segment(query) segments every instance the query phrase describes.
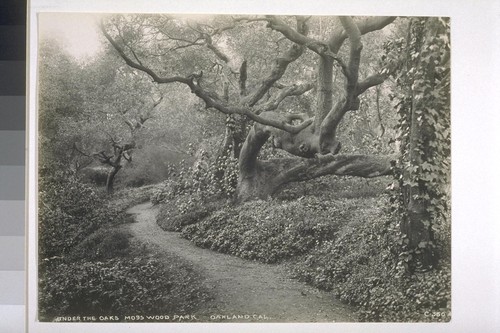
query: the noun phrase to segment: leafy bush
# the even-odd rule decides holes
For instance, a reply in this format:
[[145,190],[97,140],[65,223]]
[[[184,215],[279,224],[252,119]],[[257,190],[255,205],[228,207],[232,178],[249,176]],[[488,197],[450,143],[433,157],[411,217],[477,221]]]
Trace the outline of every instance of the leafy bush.
[[156,185],[147,185],[142,187],[134,188],[130,188],[122,189],[115,191],[108,206],[113,210],[123,212],[128,208],[133,206],[139,204],[149,201],[152,195],[156,189]]
[[236,209],[228,207],[226,209],[215,212],[211,216],[199,223],[190,225],[184,228],[182,236],[192,241],[197,245],[215,250],[240,256],[244,258],[259,260],[268,263],[274,263],[304,253],[321,242],[333,239],[337,230],[339,221],[343,219],[343,213],[331,205],[313,197],[309,197],[302,200],[287,202],[272,201],[271,204],[261,201],[247,202]]
[[125,220],[125,214],[118,213],[117,209],[123,209],[135,200],[144,200],[144,190],[125,195],[110,205],[107,198],[90,186],[82,183],[71,173],[52,171],[43,174],[40,181],[39,247],[40,251],[39,272],[39,298],[40,320],[49,321],[58,316],[73,315],[92,315],[134,313],[163,314],[172,310],[188,311],[195,307],[207,294],[201,286],[194,280],[196,276],[187,268],[181,265],[169,270],[164,267],[160,261],[143,254],[131,254],[128,232],[117,229],[117,224]]
[[154,204],[165,203],[183,194],[188,192],[187,190],[187,186],[182,180],[176,179],[169,179],[164,181],[157,186],[155,188],[152,192],[150,197],[150,201]]
[[80,243],[74,247],[70,253],[70,258],[73,259],[101,260],[114,258],[122,256],[129,252],[129,239],[131,236],[130,232],[108,228],[102,228],[89,236]]
[[231,157],[230,152],[224,152],[216,149],[221,137],[214,137],[204,141],[196,153],[195,160],[191,167],[186,167],[186,163],[182,162],[174,167],[177,172],[172,172],[167,180],[163,181],[151,195],[151,200],[153,204],[164,203],[183,195],[201,195],[204,200],[210,200],[223,198],[227,199],[232,197],[235,192],[238,178],[238,162],[236,158]]
[[208,199],[204,199],[200,193],[190,195],[184,194],[163,203],[161,205],[157,218],[157,224],[163,229],[169,231],[180,231],[184,226],[196,223],[209,216],[214,211],[224,205],[224,200],[217,200],[209,201]]
[[144,313],[149,315],[179,312],[190,312],[206,298],[208,294],[198,281],[201,279],[188,267],[180,263],[171,268],[163,266],[162,262],[143,253],[131,253],[128,233],[118,229],[117,224],[125,219],[125,215],[117,213],[117,209],[123,209],[136,200],[143,200],[146,190],[138,190],[131,194],[123,195],[110,205],[103,195],[88,185],[81,183],[73,174],[52,171],[44,173],[40,179],[40,225],[39,298],[40,320],[49,321],[58,316],[89,315]]
[[103,225],[111,224],[119,220],[119,213],[107,207],[103,195],[90,186],[82,183],[73,174],[58,172],[40,177],[39,192],[39,242],[40,256],[45,257],[60,256],[69,253],[72,248]]
[[[374,214],[366,216],[358,223],[342,228],[336,241],[323,243],[295,262],[292,269],[293,275],[298,278],[322,289],[331,290],[343,301],[360,306],[360,319],[367,321],[446,321],[450,319],[451,281],[449,258],[442,257],[442,266],[434,270],[411,275],[407,273],[407,264],[411,258],[404,250],[404,237],[399,230],[399,225],[383,208]],[[379,207],[386,207],[382,201]]]
[[[449,242],[441,244],[442,265],[435,270],[409,275],[407,268],[411,255],[405,248],[406,242],[396,218],[392,215],[387,197],[371,195],[364,182],[349,180],[344,184],[335,185],[338,190],[330,194],[322,193],[320,186],[317,193],[320,197],[308,196],[289,201],[279,200],[248,202],[236,207],[228,207],[213,213],[199,223],[190,225],[183,229],[182,236],[202,247],[268,263],[275,263],[288,259],[287,263],[293,276],[319,288],[332,291],[342,301],[359,306],[359,319],[365,321],[446,321],[450,319],[451,280],[449,261]],[[447,239],[445,227],[438,235],[436,239]],[[356,190],[368,194],[355,199]],[[353,193],[347,193],[350,187]],[[348,198],[342,198],[344,192]]]
[[183,266],[178,266],[174,269],[165,267],[161,262],[150,256],[141,255],[133,257],[128,260],[118,259],[107,259],[103,261],[76,262],[52,261],[44,263],[41,267],[44,271],[59,272],[55,274],[44,274],[45,278],[40,280],[39,316],[42,321],[52,321],[58,316],[84,316],[110,314],[117,315],[132,314],[145,314],[150,315],[170,313],[192,313],[198,304],[208,297],[208,294],[196,280],[192,270]]
[[334,176],[332,175],[310,180],[306,182],[294,183],[290,183],[276,195],[276,198],[284,200],[293,200],[302,197],[312,196],[328,200],[360,199],[364,198],[368,199],[378,197],[392,181],[392,177],[379,177],[371,179],[366,179],[358,177]]
[[93,184],[99,186],[105,186],[107,181],[108,174],[110,170],[109,168],[102,166],[97,166],[93,167],[87,167],[80,170],[79,175],[80,179],[85,183]]

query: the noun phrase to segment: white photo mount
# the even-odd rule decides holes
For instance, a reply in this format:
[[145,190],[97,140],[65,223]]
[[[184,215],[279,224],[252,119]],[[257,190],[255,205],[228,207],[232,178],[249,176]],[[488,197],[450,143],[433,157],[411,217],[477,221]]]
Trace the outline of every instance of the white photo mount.
[[[494,1],[476,3],[464,1],[411,1],[407,2],[383,1],[375,6],[369,1],[332,3],[324,0],[312,4],[283,1],[271,2],[265,1],[187,1],[175,3],[164,1],[137,2],[132,0],[96,0],[74,3],[51,0],[32,0],[28,6],[29,53],[28,132],[29,140],[27,190],[28,214],[28,265],[27,326],[28,332],[100,332],[104,330],[111,332],[190,332],[194,331],[257,332],[269,330],[283,332],[292,330],[308,332],[324,331],[355,332],[469,332],[473,331],[494,332],[500,328],[500,317],[499,238],[498,214],[492,209],[500,198],[493,185],[499,178],[492,167],[499,160],[485,147],[485,151],[478,150],[478,142],[500,142],[498,133],[499,113],[494,111],[500,101],[496,93],[500,66],[493,62],[500,56],[498,44],[493,36],[499,37],[500,26],[499,19],[500,5]],[[453,217],[452,250],[452,321],[448,323],[429,324],[399,323],[395,324],[367,323],[143,323],[38,322],[37,317],[37,209],[38,194],[37,183],[37,88],[38,35],[40,27],[40,13],[135,13],[254,14],[363,15],[430,16],[450,16],[452,27],[452,142],[453,174],[452,213]],[[477,175],[477,160],[490,167]]]

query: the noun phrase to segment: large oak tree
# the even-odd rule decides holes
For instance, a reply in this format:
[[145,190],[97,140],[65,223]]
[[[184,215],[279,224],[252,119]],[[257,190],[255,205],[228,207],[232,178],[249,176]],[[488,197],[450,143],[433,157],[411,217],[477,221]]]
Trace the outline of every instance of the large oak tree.
[[[186,86],[206,104],[207,108],[213,108],[228,115],[238,115],[253,122],[239,153],[239,178],[237,192],[238,200],[264,198],[274,193],[287,183],[306,180],[330,174],[369,177],[385,175],[391,172],[391,156],[351,155],[340,155],[341,147],[336,130],[346,113],[359,109],[359,98],[366,90],[382,83],[386,77],[380,70],[365,77],[359,77],[363,36],[384,28],[394,21],[395,17],[373,17],[363,18],[339,17],[337,22],[325,20],[329,26],[318,31],[310,31],[310,17],[245,16],[204,18],[163,15],[114,16],[101,25],[106,38],[129,66],[146,73],[158,84],[180,83]],[[266,29],[268,34],[286,41],[274,58],[266,61],[265,71],[250,71],[255,67],[231,46],[233,38],[247,38],[257,54],[261,45],[252,40],[252,29]],[[316,82],[300,79],[291,83],[290,76],[283,78],[295,61],[308,56],[315,64]],[[301,95],[315,88],[316,102],[310,113],[299,110],[280,110],[280,105],[288,98]],[[287,152],[295,157],[259,161],[259,153],[267,140],[272,140],[274,146]],[[334,90],[333,73],[337,67],[344,77],[343,89],[339,92]],[[339,55],[341,48],[347,41],[348,47],[345,58]],[[173,58],[183,58],[182,67],[174,63]],[[230,89],[238,89],[238,93],[226,93]],[[217,68],[218,85],[213,68]]]

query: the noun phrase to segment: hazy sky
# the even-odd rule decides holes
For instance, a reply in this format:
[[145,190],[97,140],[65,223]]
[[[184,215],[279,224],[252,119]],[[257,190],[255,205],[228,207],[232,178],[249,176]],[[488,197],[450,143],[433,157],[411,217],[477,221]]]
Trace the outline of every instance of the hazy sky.
[[101,48],[101,35],[97,25],[99,21],[99,15],[93,14],[69,13],[39,13],[39,32],[40,38],[48,37],[52,37],[61,41],[70,54],[81,60],[93,55]]

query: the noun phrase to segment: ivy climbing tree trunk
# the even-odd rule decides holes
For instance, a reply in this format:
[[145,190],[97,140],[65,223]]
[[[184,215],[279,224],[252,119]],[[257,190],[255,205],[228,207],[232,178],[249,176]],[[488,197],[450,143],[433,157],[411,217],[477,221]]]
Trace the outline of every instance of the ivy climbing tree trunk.
[[450,148],[449,125],[450,112],[449,93],[449,23],[441,18],[416,18],[411,20],[404,52],[400,49],[399,54],[405,54],[403,74],[397,78],[402,90],[399,106],[402,153],[397,165],[400,189],[401,232],[405,234],[409,268],[411,272],[430,269],[436,266],[438,261],[433,229],[443,220],[445,209],[445,185],[449,179],[449,158]]

